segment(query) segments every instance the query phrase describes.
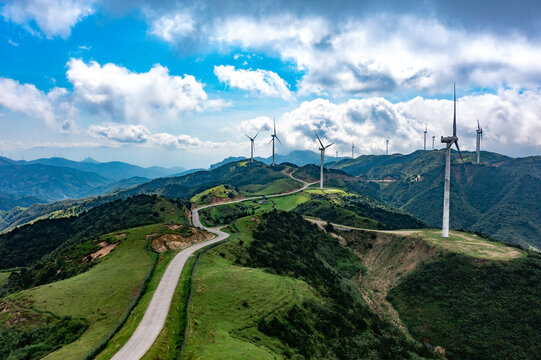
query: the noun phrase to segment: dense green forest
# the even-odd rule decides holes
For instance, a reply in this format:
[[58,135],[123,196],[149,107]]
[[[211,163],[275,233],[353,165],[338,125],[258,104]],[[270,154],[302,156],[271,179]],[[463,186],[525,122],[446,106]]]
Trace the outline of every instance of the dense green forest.
[[12,273],[8,280],[8,284],[4,286],[4,291],[12,291],[71,277],[86,270],[92,266],[92,262],[84,261],[85,257],[99,248],[94,241],[99,235],[127,228],[156,223],[162,220],[165,200],[157,196],[140,195],[123,200],[118,200],[92,209],[76,217],[40,220],[33,224],[23,226],[0,236],[0,268],[4,269],[21,267],[21,269]]
[[321,301],[307,300],[300,305],[279,310],[260,321],[259,330],[268,335],[276,337],[291,348],[291,357],[299,359],[418,359],[424,357],[434,357],[432,353],[419,343],[409,340],[395,327],[379,319],[366,305],[353,278],[364,271],[362,263],[354,254],[339,244],[338,240],[319,230],[317,226],[306,221],[299,215],[283,212],[273,212],[262,215],[262,222],[253,233],[253,240],[246,249],[250,258],[241,260],[245,265],[253,267],[262,267],[278,274],[301,278],[316,289],[321,296]]
[[329,195],[322,195],[312,194],[312,200],[299,205],[294,211],[300,214],[312,216],[316,217],[336,223],[355,227],[375,229],[405,229],[424,228],[424,224],[412,216],[398,211],[382,203],[364,196],[352,195],[335,196],[334,199],[329,199]]
[[484,261],[457,254],[449,254],[411,273],[396,287],[389,292],[388,297],[413,336],[420,341],[424,339],[432,344],[445,347],[447,359],[484,359],[538,359],[541,352],[541,275],[541,255],[530,251],[527,257],[518,258],[511,261]]

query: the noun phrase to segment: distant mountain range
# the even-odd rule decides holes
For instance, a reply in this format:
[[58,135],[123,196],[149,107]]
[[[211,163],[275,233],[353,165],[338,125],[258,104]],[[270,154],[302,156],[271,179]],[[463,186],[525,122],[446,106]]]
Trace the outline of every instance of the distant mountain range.
[[158,166],[146,168],[122,162],[111,162],[101,163],[89,158],[79,162],[57,157],[27,161],[16,161],[0,156],[0,210],[8,210],[16,206],[26,207],[36,203],[44,203],[58,200],[79,198],[108,193],[119,188],[128,188],[149,181],[150,179],[175,175],[186,171],[183,167],[165,168]]
[[[294,164],[298,166],[303,166],[309,164],[321,164],[320,153],[307,150],[295,150],[285,155],[275,154],[275,164],[285,163],[285,162]],[[220,162],[210,165],[210,170],[221,166],[227,163],[234,162],[249,158],[241,156],[237,157],[229,157]],[[352,159],[349,157],[335,157],[327,155],[325,157],[325,164],[328,164],[347,159]],[[254,157],[255,160],[262,162],[268,165],[272,163],[272,155],[266,158],[258,157]]]

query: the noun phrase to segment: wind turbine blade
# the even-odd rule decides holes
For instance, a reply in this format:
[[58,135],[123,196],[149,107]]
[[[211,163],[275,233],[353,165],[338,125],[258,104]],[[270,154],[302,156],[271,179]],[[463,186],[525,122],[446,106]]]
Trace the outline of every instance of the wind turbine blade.
[[279,138],[277,137],[279,136],[275,136],[275,138],[280,142],[278,143],[282,144]]
[[244,135],[248,138],[252,141],[253,141],[253,139],[247,135],[246,134]]
[[330,144],[324,147],[326,149],[335,143],[330,143]]
[[469,177],[469,175],[467,169],[465,165],[465,162],[463,157],[459,148],[458,141],[453,142],[455,143],[457,149],[459,154],[462,161],[462,165],[463,165],[467,180]]
[[477,118],[478,126],[478,130],[480,130],[480,126],[479,121]]
[[274,135],[276,135],[276,130],[275,119],[273,119],[274,127]]
[[271,139],[269,143],[269,144],[273,142],[274,141],[274,137],[271,137]]
[[316,134],[317,139],[319,142],[322,148],[324,148],[324,146],[319,137],[317,133],[314,131],[315,136]]
[[456,87],[454,82],[454,108],[453,125],[453,136],[456,137]]
[[257,137],[259,133],[259,130],[258,132],[253,138],[254,141],[256,137]]

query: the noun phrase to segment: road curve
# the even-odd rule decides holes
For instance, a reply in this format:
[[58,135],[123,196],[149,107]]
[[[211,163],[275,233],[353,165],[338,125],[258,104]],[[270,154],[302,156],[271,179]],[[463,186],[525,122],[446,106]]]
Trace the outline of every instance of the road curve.
[[189,257],[199,250],[209,245],[225,240],[230,235],[215,228],[209,228],[202,225],[199,218],[199,210],[210,207],[259,199],[264,198],[271,198],[289,195],[300,192],[304,190],[314,183],[307,183],[288,174],[293,179],[302,183],[304,187],[287,192],[265,196],[259,196],[203,206],[192,210],[192,221],[193,225],[216,235],[215,238],[194,245],[183,250],[177,254],[168,266],[149,304],[141,321],[135,331],[130,338],[116,354],[112,358],[112,360],[139,360],[150,348],[163,328],[169,311],[170,305],[182,271],[185,264]]

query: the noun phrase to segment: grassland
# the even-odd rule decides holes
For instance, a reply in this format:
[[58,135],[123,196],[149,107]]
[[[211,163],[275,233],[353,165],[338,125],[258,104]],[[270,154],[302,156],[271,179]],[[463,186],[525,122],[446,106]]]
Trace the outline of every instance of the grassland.
[[200,205],[206,204],[211,202],[216,199],[231,199],[240,194],[231,186],[227,185],[219,185],[209,189],[195,195],[190,199],[191,202]]
[[272,359],[281,358],[284,348],[281,342],[260,332],[257,324],[260,319],[277,311],[300,303],[304,299],[315,297],[311,289],[304,281],[269,273],[264,270],[239,266],[234,264],[235,255],[243,252],[243,248],[251,241],[249,227],[257,224],[245,218],[238,221],[239,233],[233,234],[231,240],[209,251],[202,257],[194,276],[194,286],[189,310],[188,331],[189,336],[182,359]]
[[489,240],[477,235],[466,232],[456,231],[450,231],[450,236],[447,238],[441,238],[441,230],[437,229],[425,229],[421,230],[414,230],[394,231],[391,233],[408,236],[420,237],[430,244],[452,252],[466,255],[471,257],[488,260],[511,260],[520,257],[525,256],[526,252],[517,248],[509,246],[503,243]]
[[6,282],[7,284],[7,280],[9,277],[10,273],[8,272],[0,272],[0,289]]
[[[164,328],[154,344],[143,359],[157,359],[156,353],[160,354],[160,359],[175,359],[180,349],[184,327],[185,307],[187,292],[187,286],[194,260],[192,259],[187,262],[180,279],[171,305],[171,309],[166,321]],[[166,269],[170,262],[178,252],[172,252],[161,253],[156,268],[147,288],[136,306],[132,311],[123,327],[117,332],[109,342],[104,350],[95,358],[96,360],[109,359],[126,343],[137,327],[142,318],[151,299]]]
[[251,184],[243,186],[239,188],[240,192],[244,195],[268,195],[290,191],[299,188],[299,182],[296,181],[288,177],[289,178],[284,178],[278,179],[266,184]]
[[24,304],[40,311],[49,311],[58,316],[70,316],[76,318],[86,318],[89,322],[89,328],[78,340],[48,355],[45,359],[77,359],[82,358],[94,348],[111,330],[136,296],[143,280],[151,267],[152,261],[145,248],[145,238],[147,234],[157,232],[162,225],[150,225],[127,230],[128,235],[124,238],[116,248],[97,265],[89,271],[68,279],[22,291],[9,296],[4,300],[18,304]]

